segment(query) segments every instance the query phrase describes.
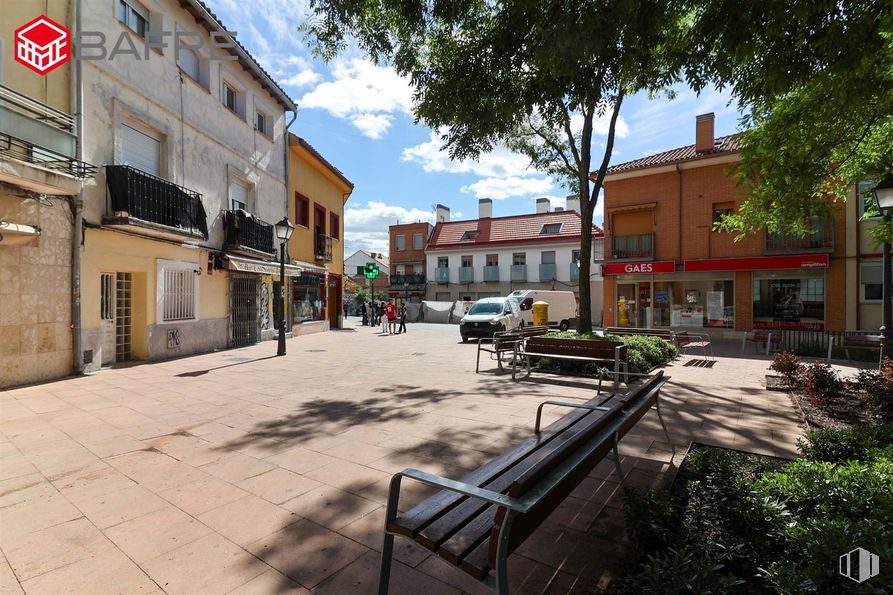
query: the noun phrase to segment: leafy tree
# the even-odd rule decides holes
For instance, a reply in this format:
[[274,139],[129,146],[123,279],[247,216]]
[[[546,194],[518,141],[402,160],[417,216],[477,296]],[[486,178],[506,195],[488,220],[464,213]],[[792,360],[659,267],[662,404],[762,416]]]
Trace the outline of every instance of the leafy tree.
[[[893,168],[893,7],[889,0],[790,0],[782,3],[708,0],[692,4],[688,26],[679,29],[677,54],[688,81],[696,90],[711,84],[730,87],[745,115],[741,125],[749,130],[743,137],[742,160],[735,173],[748,195],[738,212],[721,223],[728,230],[747,233],[766,227],[771,231],[801,235],[807,232],[810,217],[827,214],[830,200],[845,200],[847,192],[863,179],[878,179]],[[878,237],[892,237],[890,228],[879,229]]]
[[[380,63],[392,63],[398,73],[409,77],[413,86],[416,119],[441,132],[445,147],[453,159],[471,159],[503,142],[529,155],[533,166],[558,174],[580,196],[582,225],[580,272],[580,332],[592,331],[590,300],[591,234],[593,214],[613,149],[618,117],[625,95],[643,90],[654,92],[666,88],[677,79],[664,54],[667,40],[680,24],[680,5],[670,0],[599,0],[584,2],[553,0],[506,0],[500,3],[475,0],[310,0],[316,16],[304,26],[319,54],[329,59],[353,41]],[[597,124],[606,138],[599,155],[593,156],[593,137]]]

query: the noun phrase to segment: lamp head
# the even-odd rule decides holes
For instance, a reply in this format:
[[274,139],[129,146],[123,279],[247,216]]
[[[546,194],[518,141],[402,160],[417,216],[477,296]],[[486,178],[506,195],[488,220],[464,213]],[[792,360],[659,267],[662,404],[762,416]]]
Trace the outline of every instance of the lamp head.
[[874,199],[876,205],[881,214],[893,214],[893,173],[887,173],[883,179],[873,188],[872,192]]
[[284,217],[282,220],[275,224],[275,231],[277,239],[281,242],[285,242],[289,240],[294,230],[294,226],[288,218],[289,217]]

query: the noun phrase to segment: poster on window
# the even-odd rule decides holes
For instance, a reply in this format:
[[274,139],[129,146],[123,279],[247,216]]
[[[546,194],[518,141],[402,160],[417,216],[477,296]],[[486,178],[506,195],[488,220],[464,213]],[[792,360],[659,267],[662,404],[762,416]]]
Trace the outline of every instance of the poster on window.
[[707,294],[707,314],[708,320],[713,321],[717,320],[722,321],[724,316],[723,313],[724,304],[723,299],[723,291],[709,291]]

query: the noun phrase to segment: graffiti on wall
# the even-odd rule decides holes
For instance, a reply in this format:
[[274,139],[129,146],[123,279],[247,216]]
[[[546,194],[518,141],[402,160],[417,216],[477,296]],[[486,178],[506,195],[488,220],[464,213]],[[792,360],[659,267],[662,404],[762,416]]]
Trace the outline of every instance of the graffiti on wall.
[[261,286],[260,307],[259,312],[261,329],[266,330],[272,328],[270,313],[270,294],[269,285],[262,281]]

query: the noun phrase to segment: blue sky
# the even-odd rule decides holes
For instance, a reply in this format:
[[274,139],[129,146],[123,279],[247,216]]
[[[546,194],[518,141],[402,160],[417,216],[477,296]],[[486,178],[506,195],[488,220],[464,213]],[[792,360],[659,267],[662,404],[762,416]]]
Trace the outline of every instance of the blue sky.
[[[553,178],[529,169],[525,159],[502,148],[473,162],[452,162],[441,149],[437,135],[429,128],[414,124],[409,84],[389,68],[376,66],[354,48],[327,65],[313,58],[298,27],[308,16],[307,0],[205,0],[209,6],[299,105],[299,116],[290,129],[310,142],[355,183],[355,190],[347,204],[345,214],[346,256],[358,248],[387,252],[387,225],[400,221],[433,220],[433,204],[440,203],[450,206],[453,218],[476,218],[478,198],[494,198],[494,216],[533,212],[537,196],[552,197],[554,206],[561,206],[567,191]],[[694,143],[695,115],[711,111],[716,114],[716,136],[736,131],[738,114],[727,93],[709,89],[699,96],[680,86],[673,101],[662,98],[651,100],[643,94],[627,98],[622,109],[612,163],[619,163],[671,148]],[[602,210],[598,208],[595,219],[600,223]]]

